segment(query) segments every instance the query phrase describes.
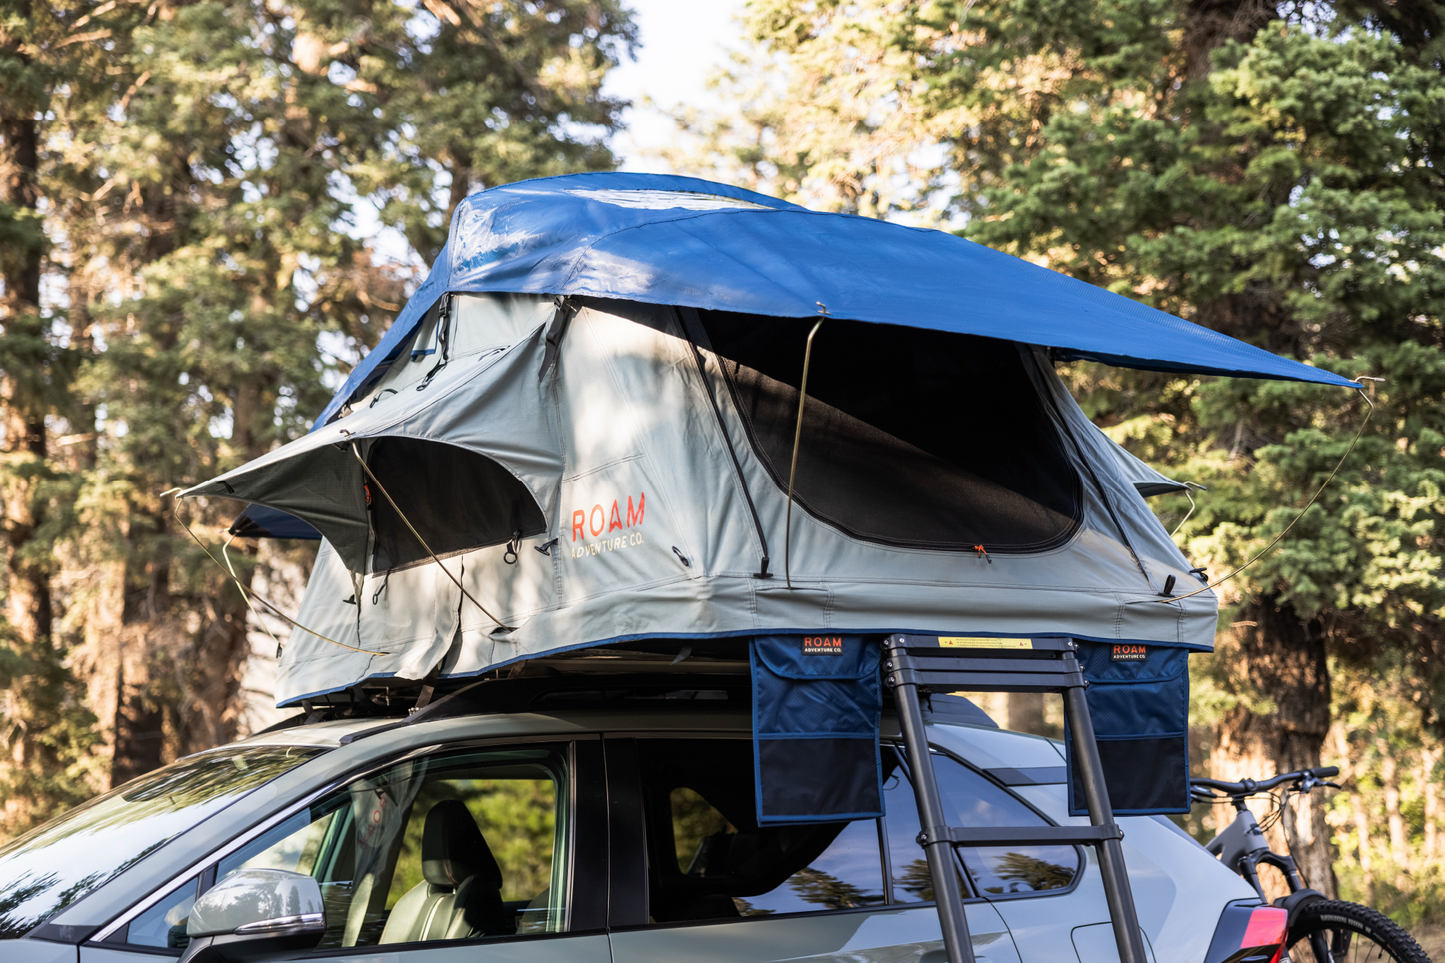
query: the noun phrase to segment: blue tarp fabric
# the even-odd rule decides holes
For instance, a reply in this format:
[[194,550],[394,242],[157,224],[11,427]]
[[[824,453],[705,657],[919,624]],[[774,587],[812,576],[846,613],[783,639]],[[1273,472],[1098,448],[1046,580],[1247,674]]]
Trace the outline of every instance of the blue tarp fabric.
[[376,348],[359,364],[317,421],[322,425],[400,355],[426,311],[446,292],[495,292],[579,295],[783,317],[828,316],[985,336],[1051,347],[1059,359],[1091,359],[1124,367],[1352,385],[1338,375],[1278,356],[1105,290],[942,231],[913,228],[865,217],[816,212],[764,195],[695,178],[633,173],[590,173],[529,180],[493,188],[467,197],[454,213],[449,240],[430,273]]
[[880,647],[876,641],[853,635],[767,635],[752,639],[751,648],[757,811],[760,825],[825,822],[882,816],[881,758],[878,739],[881,715]]
[[[1079,663],[1089,684],[1086,695],[1111,805],[1117,816],[1190,812],[1188,737],[1189,682],[1187,661],[1189,648],[1137,642],[1102,643],[1077,640]],[[1073,754],[1072,738],[1065,734],[1069,763],[1069,794],[1071,815],[1088,815]]]

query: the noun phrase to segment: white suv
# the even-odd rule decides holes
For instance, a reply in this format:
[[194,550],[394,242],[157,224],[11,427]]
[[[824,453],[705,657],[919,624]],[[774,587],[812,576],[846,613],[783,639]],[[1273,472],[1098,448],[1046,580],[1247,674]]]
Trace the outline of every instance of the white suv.
[[[541,962],[646,963],[692,959],[737,963],[800,959],[942,963],[943,954],[913,794],[895,725],[884,717],[885,818],[841,823],[758,828],[747,689],[736,678],[648,679],[620,677],[564,684],[532,679],[483,683],[486,700],[453,697],[406,717],[366,717],[299,724],[181,760],[70,811],[0,851],[0,958],[7,963],[156,963],[159,957],[240,961],[333,959],[369,963]],[[1102,962],[1118,960],[1097,866],[1085,847],[962,848],[959,862],[974,953],[989,963]],[[1061,743],[999,729],[963,699],[936,696],[928,730],[950,824],[963,827],[1084,823],[1068,816]],[[1164,817],[1121,817],[1125,853],[1142,929],[1154,960],[1205,963],[1232,958],[1240,947],[1210,946],[1231,906],[1259,905],[1252,889]]]

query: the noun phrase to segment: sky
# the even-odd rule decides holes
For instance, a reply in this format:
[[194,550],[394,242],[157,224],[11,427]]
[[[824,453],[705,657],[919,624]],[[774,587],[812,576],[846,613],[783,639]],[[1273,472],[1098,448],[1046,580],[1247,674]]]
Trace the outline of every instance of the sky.
[[661,108],[714,105],[716,100],[706,86],[708,76],[726,64],[728,49],[740,46],[740,28],[736,18],[743,8],[743,0],[629,0],[640,35],[636,62],[626,60],[609,74],[603,88],[606,94],[630,99],[636,105],[624,114],[625,129],[613,138],[612,146],[623,171],[666,172],[666,168],[647,152],[665,145],[675,135],[672,121],[660,111],[640,106],[648,96]]

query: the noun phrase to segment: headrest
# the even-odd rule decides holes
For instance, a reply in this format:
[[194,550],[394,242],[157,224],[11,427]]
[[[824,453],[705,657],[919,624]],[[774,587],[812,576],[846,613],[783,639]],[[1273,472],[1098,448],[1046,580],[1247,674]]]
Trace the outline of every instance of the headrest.
[[503,881],[500,869],[472,815],[461,801],[453,799],[440,802],[433,806],[426,816],[422,844],[422,865],[424,880],[436,886],[454,887],[470,877],[475,877],[472,885],[488,890],[500,890]]

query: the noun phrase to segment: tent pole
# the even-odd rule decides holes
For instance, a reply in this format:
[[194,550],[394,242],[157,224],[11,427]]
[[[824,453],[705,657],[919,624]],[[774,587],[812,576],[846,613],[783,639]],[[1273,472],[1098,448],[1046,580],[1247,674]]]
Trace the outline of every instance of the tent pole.
[[957,863],[929,749],[919,702],[918,686],[912,682],[896,681],[894,687],[897,709],[916,795],[922,832],[920,836],[928,860],[948,963],[975,963],[956,867]]
[[800,383],[798,412],[793,445],[787,495],[787,509],[785,521],[785,579],[788,589],[792,588],[790,574],[791,514],[794,497],[794,487],[806,399],[807,387],[813,341],[825,319],[820,317],[807,336],[804,361]]
[[[1065,714],[1071,733],[1075,757],[1091,823],[1095,827],[1110,826],[1114,823],[1111,805],[1104,784],[1102,768],[1084,689],[1080,686],[1071,686],[1064,689]],[[1109,909],[1121,963],[1147,963],[1141,932],[1119,838],[1105,838],[1098,845],[1099,862],[1106,901]]]

